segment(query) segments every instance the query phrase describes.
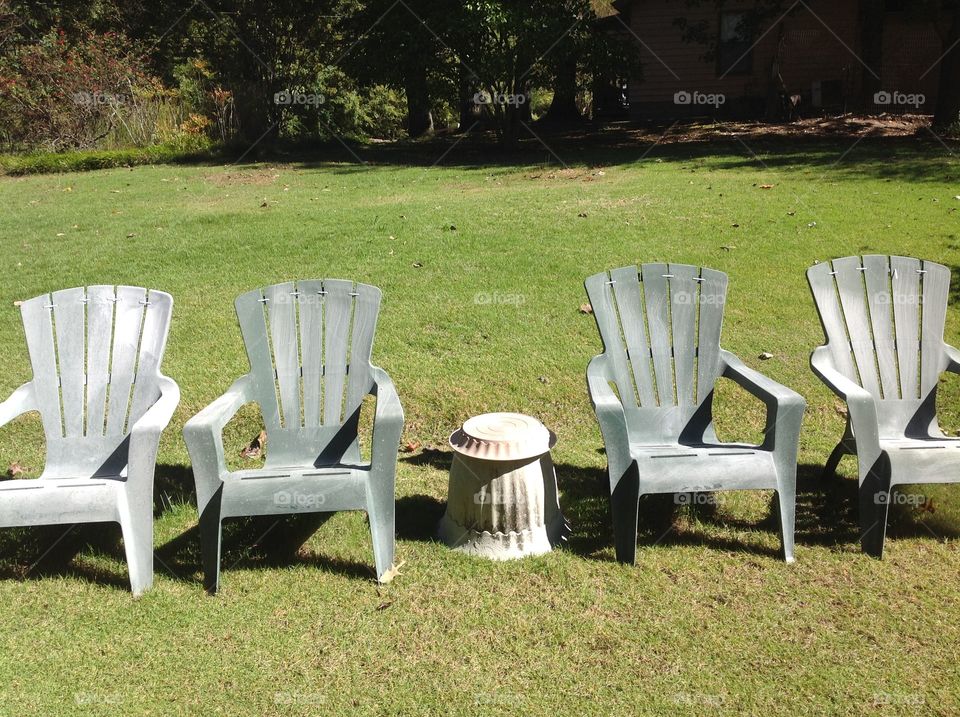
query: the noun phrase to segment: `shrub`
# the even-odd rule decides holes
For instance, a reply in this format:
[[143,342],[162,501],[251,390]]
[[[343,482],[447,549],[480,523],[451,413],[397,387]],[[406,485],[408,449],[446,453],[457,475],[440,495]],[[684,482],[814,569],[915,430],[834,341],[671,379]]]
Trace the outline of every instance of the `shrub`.
[[362,110],[359,131],[367,136],[379,139],[396,139],[403,136],[406,118],[406,102],[403,94],[396,90],[383,85],[375,85],[365,90],[361,98]]
[[174,76],[178,84],[176,93],[187,116],[182,122],[178,129],[187,134],[205,133],[212,138],[222,143],[228,143],[237,135],[238,129],[234,93],[222,87],[207,62],[199,57],[178,65],[174,70]]
[[60,150],[92,147],[116,130],[130,134],[130,143],[147,143],[153,139],[140,122],[128,122],[149,97],[161,89],[159,83],[147,73],[141,57],[131,50],[131,44],[123,35],[112,33],[89,33],[72,41],[63,30],[49,32],[36,43],[17,47],[0,61],[0,123],[9,146]]
[[14,155],[0,155],[0,172],[13,175],[84,171],[151,164],[182,162],[210,159],[218,156],[207,138],[201,137],[189,140],[184,136],[180,141],[140,148],[113,150],[89,151],[33,152]]

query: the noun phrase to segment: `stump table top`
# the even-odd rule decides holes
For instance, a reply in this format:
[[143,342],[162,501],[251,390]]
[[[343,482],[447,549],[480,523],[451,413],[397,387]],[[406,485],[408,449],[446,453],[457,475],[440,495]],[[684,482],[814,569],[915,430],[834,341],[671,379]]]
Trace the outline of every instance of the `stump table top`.
[[505,461],[536,457],[548,452],[556,442],[556,436],[535,418],[519,413],[502,412],[484,414],[473,417],[464,422],[463,426],[451,435],[449,442],[454,450],[465,456],[495,461]]

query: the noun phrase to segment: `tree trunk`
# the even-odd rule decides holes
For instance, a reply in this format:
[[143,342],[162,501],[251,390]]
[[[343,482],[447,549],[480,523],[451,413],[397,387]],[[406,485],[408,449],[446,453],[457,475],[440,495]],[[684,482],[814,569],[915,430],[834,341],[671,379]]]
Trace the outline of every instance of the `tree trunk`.
[[405,79],[405,88],[407,100],[407,129],[409,137],[414,138],[433,133],[434,129],[429,93],[427,87],[426,68],[419,65],[408,67]]
[[466,132],[483,119],[481,107],[474,99],[478,89],[471,80],[469,71],[464,66],[460,64],[458,85],[459,105],[459,132]]
[[578,89],[576,76],[577,70],[576,57],[571,55],[560,62],[555,73],[553,86],[554,94],[551,104],[546,114],[541,121],[548,124],[565,125],[577,124],[583,122],[583,117],[577,105],[576,98]]
[[883,58],[883,39],[885,12],[884,0],[861,0],[859,13],[861,30],[860,35],[862,64],[860,96],[858,104],[862,110],[872,110],[875,104],[874,99],[875,94],[883,89],[881,85]]
[[266,81],[260,80],[234,90],[235,108],[240,140],[247,143],[268,144],[279,137],[279,126],[280,108],[276,106],[270,85]]
[[934,126],[941,127],[947,127],[960,121],[960,7],[953,10],[953,17],[950,29],[944,41],[944,48],[949,48],[941,61],[937,100],[933,121]]
[[516,148],[520,137],[521,108],[516,106],[506,105],[495,109],[494,116],[499,128],[499,137],[501,146],[506,149],[511,150]]
[[765,111],[765,121],[770,122],[775,122],[781,119],[782,109],[782,97],[787,89],[784,85],[781,73],[781,67],[785,38],[785,27],[782,21],[779,26],[777,50],[771,63],[768,81]]

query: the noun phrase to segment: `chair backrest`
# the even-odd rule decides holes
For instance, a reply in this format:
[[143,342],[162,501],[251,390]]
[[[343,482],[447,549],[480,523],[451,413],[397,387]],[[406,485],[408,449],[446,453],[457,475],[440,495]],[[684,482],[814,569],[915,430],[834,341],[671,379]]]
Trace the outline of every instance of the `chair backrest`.
[[135,287],[98,285],[57,291],[22,302],[20,307],[33,373],[34,386],[47,443],[47,456],[44,477],[82,477],[119,474],[127,463],[127,437],[131,427],[159,397],[158,379],[171,317],[172,297],[164,292]]
[[807,274],[835,368],[846,377],[870,392],[877,400],[928,401],[933,395],[946,362],[943,337],[951,272],[944,266],[933,262],[898,256],[866,255],[841,258],[815,265],[808,270]]
[[655,420],[659,439],[678,438],[691,417],[705,404],[708,409],[719,370],[720,335],[727,289],[727,275],[716,270],[681,264],[649,263],[640,267],[628,266],[591,276],[585,283],[618,393],[629,420],[657,408]]
[[260,406],[268,436],[267,465],[299,464],[309,460],[318,464],[336,462],[348,454],[355,458],[358,419],[361,402],[373,387],[370,358],[382,292],[374,286],[333,279],[288,282],[250,291],[237,298],[236,309],[250,364],[256,398]]

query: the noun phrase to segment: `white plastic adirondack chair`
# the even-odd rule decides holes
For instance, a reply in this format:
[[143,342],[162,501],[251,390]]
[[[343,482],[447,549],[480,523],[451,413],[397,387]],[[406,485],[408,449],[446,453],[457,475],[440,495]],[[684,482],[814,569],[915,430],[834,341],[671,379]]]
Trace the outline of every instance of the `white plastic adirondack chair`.
[[856,454],[859,466],[859,506],[862,550],[875,557],[882,557],[891,485],[960,482],[960,439],[948,439],[939,428],[936,413],[936,392],[940,376],[945,370],[960,374],[960,351],[944,343],[944,331],[951,272],[944,265],[900,256],[865,255],[837,259],[810,267],[807,274],[828,343],[812,352],[811,368],[848,406],[848,420],[844,435],[828,461],[824,475],[832,475],[844,454]]
[[[368,511],[378,580],[392,567],[394,554],[395,472],[404,412],[388,374],[369,363],[381,296],[377,287],[341,280],[325,279],[280,284],[242,294],[235,303],[251,369],[222,396],[189,421],[183,430],[192,461],[197,489],[205,586],[213,594],[219,585],[222,520],[230,517],[352,510]],[[221,431],[242,405],[251,402],[259,403],[268,437],[265,468],[230,472],[225,463]],[[361,460],[358,432],[359,412],[364,395],[377,395],[370,464]]]
[[39,479],[0,481],[0,527],[116,521],[121,524],[132,592],[138,595],[153,583],[153,481],[159,438],[179,402],[178,384],[159,373],[172,311],[172,298],[168,293],[129,286],[93,286],[53,292],[21,303],[21,312],[34,378],[16,390],[0,407],[0,426],[26,412],[39,411],[43,423],[47,452],[45,468]]
[[[795,486],[798,442],[805,402],[801,396],[748,367],[732,354],[720,348],[720,336],[727,286],[726,273],[687,265],[654,263],[620,268],[590,276],[585,283],[603,342],[604,353],[591,359],[587,372],[589,393],[599,421],[607,455],[617,560],[633,564],[636,552],[639,497],[644,494],[773,488],[778,495],[783,555],[788,562],[794,561]],[[767,405],[765,438],[762,445],[720,443],[714,431],[711,412],[715,381],[721,377],[730,378]]]

